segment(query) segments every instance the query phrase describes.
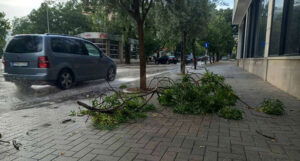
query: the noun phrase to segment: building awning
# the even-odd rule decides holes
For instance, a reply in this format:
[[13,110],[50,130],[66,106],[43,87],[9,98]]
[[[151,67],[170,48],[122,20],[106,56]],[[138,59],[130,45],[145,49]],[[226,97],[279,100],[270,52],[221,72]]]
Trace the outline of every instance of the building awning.
[[232,22],[234,25],[238,25],[241,24],[244,17],[252,1],[253,0],[235,0],[233,12],[233,17]]

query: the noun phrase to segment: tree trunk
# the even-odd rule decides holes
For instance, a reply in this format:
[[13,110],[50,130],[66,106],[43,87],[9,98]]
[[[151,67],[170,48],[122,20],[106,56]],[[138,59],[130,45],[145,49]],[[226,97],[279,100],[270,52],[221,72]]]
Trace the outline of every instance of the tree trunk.
[[213,63],[215,63],[215,55],[217,54],[213,53]]
[[194,38],[192,44],[193,42],[192,46],[193,58],[194,69],[196,70],[197,69],[197,65],[196,52],[196,41]]
[[130,60],[130,45],[127,41],[125,44],[125,64],[130,64],[131,63]]
[[185,74],[185,69],[186,63],[185,59],[187,58],[185,58],[186,52],[185,54],[186,48],[186,39],[187,35],[186,32],[183,32],[182,37],[182,44],[181,59],[181,73],[184,74]]
[[140,89],[145,90],[146,90],[147,86],[146,88],[146,59],[145,55],[144,40],[144,24],[142,20],[141,20],[137,22],[138,28],[139,45],[139,50],[140,66]]
[[219,62],[220,58],[220,53],[218,51],[216,54],[216,62]]

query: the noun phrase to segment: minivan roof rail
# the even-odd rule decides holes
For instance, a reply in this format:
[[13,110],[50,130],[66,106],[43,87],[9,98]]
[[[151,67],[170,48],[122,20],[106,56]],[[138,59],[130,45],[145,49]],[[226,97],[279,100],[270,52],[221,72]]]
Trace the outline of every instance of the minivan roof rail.
[[54,35],[60,36],[64,36],[73,37],[80,38],[80,37],[66,34],[61,34],[49,33],[45,33],[45,35],[52,35],[56,36]]

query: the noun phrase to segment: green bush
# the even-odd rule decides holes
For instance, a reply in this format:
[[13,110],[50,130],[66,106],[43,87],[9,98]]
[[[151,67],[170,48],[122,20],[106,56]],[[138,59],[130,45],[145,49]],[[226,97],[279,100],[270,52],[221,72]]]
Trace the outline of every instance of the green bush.
[[[189,75],[185,75],[181,81],[176,83],[168,89],[164,90],[159,97],[159,101],[161,105],[173,107],[174,112],[184,114],[196,114],[217,113],[221,109],[225,107],[235,105],[237,98],[233,91],[231,87],[224,82],[224,77],[210,72],[206,72],[201,78],[200,80],[196,80]],[[201,82],[200,84],[197,82]]]
[[220,110],[218,113],[219,116],[224,118],[227,119],[239,120],[243,119],[243,115],[241,110],[235,108],[229,107],[225,107],[221,109]]
[[265,99],[262,103],[259,109],[259,111],[263,112],[267,114],[276,115],[283,115],[284,113],[284,105],[280,100],[276,99]]
[[[95,127],[99,129],[112,129],[116,127],[121,123],[124,123],[130,120],[134,120],[139,118],[143,118],[147,116],[145,112],[153,110],[155,110],[155,106],[151,104],[148,104],[144,105],[145,103],[145,99],[131,95],[122,94],[123,99],[126,100],[124,105],[123,108],[120,108],[115,110],[111,113],[102,113],[91,111],[85,110],[80,113],[84,115],[88,115],[92,116],[92,120]],[[95,107],[99,109],[106,109],[110,107],[116,107],[122,104],[122,100],[120,100],[118,95],[114,94],[110,96],[106,96],[103,100],[104,100],[102,104],[97,100],[93,100],[92,103],[93,107]],[[130,97],[134,99],[127,99]]]
[[123,89],[127,88],[127,85],[126,84],[122,84],[118,87],[121,89]]

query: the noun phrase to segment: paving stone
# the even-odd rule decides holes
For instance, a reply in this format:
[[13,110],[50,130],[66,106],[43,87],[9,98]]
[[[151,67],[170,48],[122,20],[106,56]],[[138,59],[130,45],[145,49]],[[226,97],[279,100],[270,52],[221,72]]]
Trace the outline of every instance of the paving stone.
[[246,160],[246,157],[242,154],[237,154],[227,153],[219,152],[218,155],[218,157],[222,158],[231,159],[235,159]]
[[204,161],[217,161],[218,159],[218,153],[216,152],[210,151],[206,151],[204,157]]
[[62,156],[60,156],[56,158],[52,161],[78,161],[78,158],[68,157]]
[[110,155],[115,151],[103,149],[95,149],[90,152],[94,154],[105,155]]
[[149,161],[157,161],[161,159],[161,157],[159,156],[150,155],[146,154],[139,154],[135,157],[138,159],[143,159]]
[[129,151],[130,147],[121,147],[113,153],[113,156],[119,156],[120,157],[124,155]]
[[136,153],[127,153],[118,161],[130,161],[134,159],[138,154]]
[[246,154],[247,161],[261,161],[261,159],[259,153],[255,151],[246,151],[245,150]]
[[170,152],[166,152],[163,156],[161,160],[162,161],[173,161],[176,157],[177,153],[176,152],[172,152],[168,151]]
[[86,147],[81,150],[75,153],[72,157],[81,158],[93,150],[92,148]]
[[48,155],[42,159],[38,161],[51,161],[58,157],[58,155],[48,154],[50,155]]
[[94,154],[90,154],[90,153],[82,157],[79,161],[91,161],[98,155]]
[[57,150],[54,149],[46,149],[46,150],[32,157],[34,159],[41,159],[48,155],[49,154],[50,154],[55,151]]

